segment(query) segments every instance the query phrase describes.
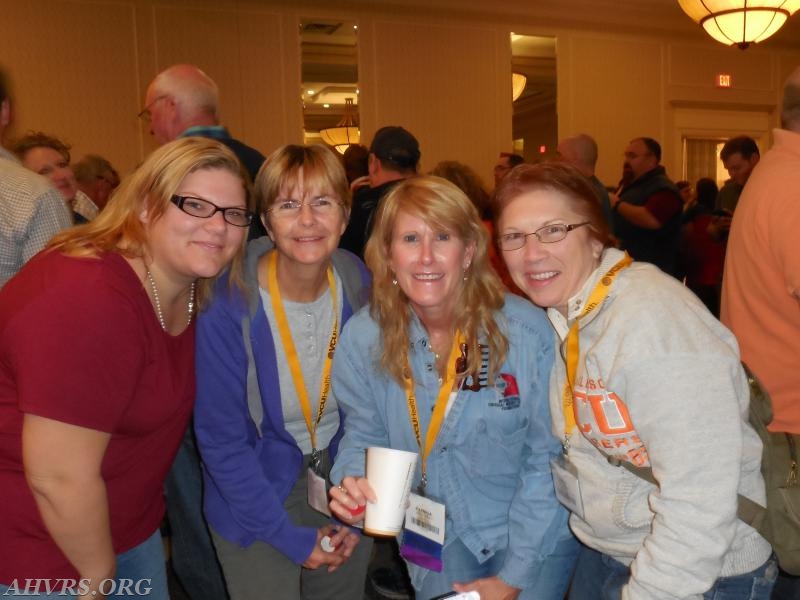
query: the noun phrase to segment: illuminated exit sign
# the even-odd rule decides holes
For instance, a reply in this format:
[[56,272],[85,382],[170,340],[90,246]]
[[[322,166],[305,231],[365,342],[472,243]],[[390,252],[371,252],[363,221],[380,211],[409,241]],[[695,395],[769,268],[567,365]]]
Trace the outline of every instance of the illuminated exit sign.
[[716,74],[715,81],[716,87],[723,88],[732,88],[732,76],[729,74]]

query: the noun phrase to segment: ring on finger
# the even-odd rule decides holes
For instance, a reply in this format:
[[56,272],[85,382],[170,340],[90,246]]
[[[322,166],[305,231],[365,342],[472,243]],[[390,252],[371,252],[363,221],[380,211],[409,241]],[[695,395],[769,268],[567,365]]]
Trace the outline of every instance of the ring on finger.
[[339,485],[338,488],[343,495],[348,495],[348,493],[346,489],[341,485]]

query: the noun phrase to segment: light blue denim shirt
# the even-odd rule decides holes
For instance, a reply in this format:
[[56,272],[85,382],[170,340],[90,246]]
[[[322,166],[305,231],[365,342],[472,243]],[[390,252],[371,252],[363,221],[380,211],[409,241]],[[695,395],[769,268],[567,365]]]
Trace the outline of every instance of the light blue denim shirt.
[[[510,585],[526,589],[547,567],[548,557],[558,543],[568,537],[567,514],[555,497],[549,461],[560,452],[559,442],[551,434],[551,421],[547,398],[549,377],[554,355],[554,333],[543,311],[518,297],[507,296],[504,308],[495,315],[509,341],[509,353],[494,382],[478,391],[460,389],[427,461],[427,496],[445,504],[447,512],[445,545],[457,536],[481,564],[499,551],[507,550],[504,564],[498,575]],[[350,319],[343,330],[333,363],[332,390],[345,416],[345,433],[330,477],[337,484],[345,475],[363,476],[365,467],[365,448],[375,445],[419,452],[418,445],[409,418],[404,388],[379,366],[381,332],[365,307]],[[412,368],[423,441],[440,385],[425,330],[415,317],[411,325],[409,360]],[[427,570],[409,564],[412,583],[418,588]],[[420,482],[421,470],[418,460],[414,486]]]

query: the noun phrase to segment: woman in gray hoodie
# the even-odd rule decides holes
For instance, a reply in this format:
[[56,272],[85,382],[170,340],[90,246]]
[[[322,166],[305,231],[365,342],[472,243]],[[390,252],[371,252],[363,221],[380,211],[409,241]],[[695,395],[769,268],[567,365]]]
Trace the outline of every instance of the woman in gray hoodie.
[[[521,166],[507,177],[497,195],[501,211],[498,227],[499,244],[514,281],[535,304],[544,307],[562,345],[549,386],[553,430],[563,441],[563,455],[552,464],[558,498],[571,510],[570,527],[584,545],[571,590],[570,599],[768,599],[778,571],[768,543],[753,529],[737,519],[737,493],[764,505],[764,485],[760,472],[761,442],[747,422],[749,391],[735,339],[685,286],[650,264],[633,262],[627,254],[611,247],[607,225],[594,192],[577,170],[562,163]],[[621,466],[652,468],[653,484]]]

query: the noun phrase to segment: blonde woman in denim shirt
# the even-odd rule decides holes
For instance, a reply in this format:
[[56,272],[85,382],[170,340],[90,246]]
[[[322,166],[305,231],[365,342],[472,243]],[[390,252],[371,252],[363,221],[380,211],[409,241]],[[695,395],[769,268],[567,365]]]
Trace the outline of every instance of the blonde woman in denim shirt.
[[[446,506],[445,534],[441,573],[406,561],[417,599],[424,600],[454,590],[477,590],[482,600],[513,599],[561,600],[572,572],[576,543],[567,529],[566,515],[555,497],[549,462],[559,451],[558,441],[550,434],[547,401],[548,376],[553,360],[553,337],[543,313],[523,300],[507,295],[487,262],[488,237],[474,206],[459,189],[442,179],[430,176],[404,180],[383,199],[365,255],[374,278],[370,305],[354,316],[344,329],[332,371],[334,396],[345,415],[345,431],[332,473],[331,509],[344,522],[357,525],[363,518],[360,508],[376,497],[364,476],[364,449],[373,445],[419,452],[418,432],[425,438],[435,403],[446,403],[446,413],[433,448],[426,457],[424,495]],[[419,432],[411,424],[405,377],[410,374],[419,418]],[[419,460],[413,485],[418,488],[424,474]],[[457,357],[455,375],[450,360]]]

